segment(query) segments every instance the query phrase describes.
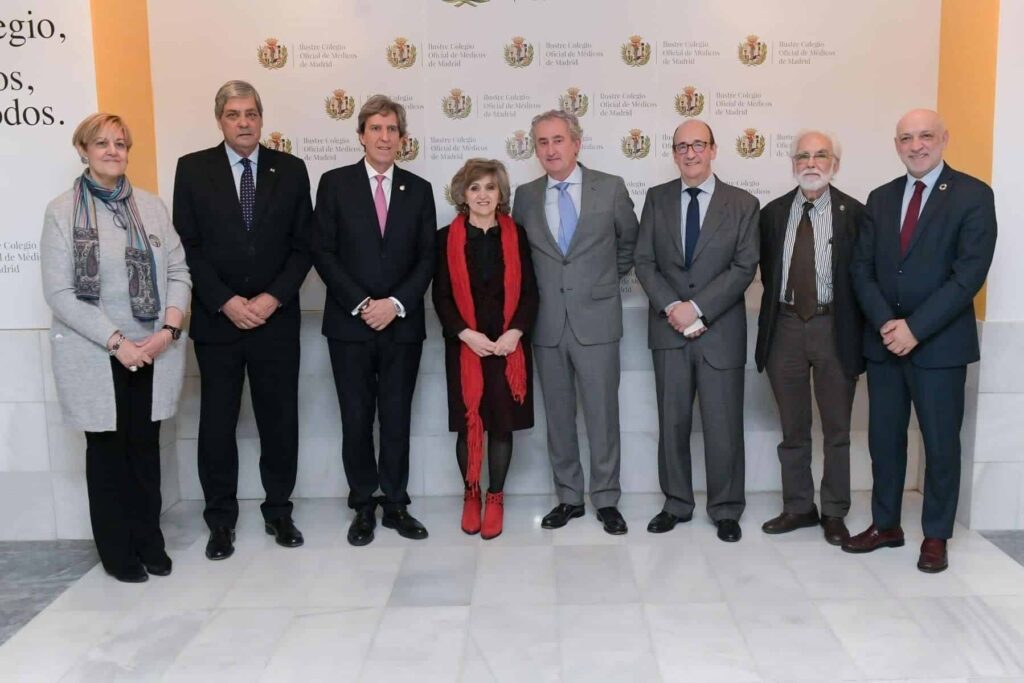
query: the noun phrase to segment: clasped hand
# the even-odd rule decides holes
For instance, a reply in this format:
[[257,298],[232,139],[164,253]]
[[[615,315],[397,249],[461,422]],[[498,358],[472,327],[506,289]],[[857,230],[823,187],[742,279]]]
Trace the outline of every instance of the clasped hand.
[[467,328],[459,334],[459,338],[479,357],[492,356],[507,356],[515,351],[522,336],[522,332],[517,329],[511,329],[502,334],[497,340],[491,341],[485,334]]
[[898,356],[904,356],[911,352],[918,345],[918,341],[913,334],[905,320],[901,319],[893,319],[888,321],[880,328],[880,332],[883,343],[890,352]]
[[264,292],[250,299],[237,295],[231,297],[223,306],[221,310],[237,328],[245,330],[253,329],[266,323],[267,319],[279,308],[279,302],[274,296]]

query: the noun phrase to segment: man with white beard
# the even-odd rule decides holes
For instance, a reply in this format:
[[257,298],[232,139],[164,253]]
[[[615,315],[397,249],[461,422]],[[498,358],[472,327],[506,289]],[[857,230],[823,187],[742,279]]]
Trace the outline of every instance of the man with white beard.
[[[858,375],[865,369],[862,354],[863,317],[855,298],[849,267],[855,248],[858,218],[865,207],[830,184],[839,169],[841,150],[833,135],[813,130],[797,133],[790,148],[793,174],[798,187],[768,204],[760,213],[762,299],[755,356],[758,371],[766,370],[779,411],[783,437],[777,448],[782,472],[783,512],[761,526],[765,533],[778,534],[821,524],[826,542],[839,546],[850,536],[844,520],[850,506],[850,482],[849,465],[851,411]],[[816,506],[812,471],[812,422],[811,377],[820,414],[823,434],[824,465],[820,488],[821,517]]]

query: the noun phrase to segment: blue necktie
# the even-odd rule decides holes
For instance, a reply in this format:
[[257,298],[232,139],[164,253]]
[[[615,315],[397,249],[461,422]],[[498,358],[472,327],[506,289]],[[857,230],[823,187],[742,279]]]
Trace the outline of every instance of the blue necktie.
[[701,191],[701,188],[692,187],[685,190],[691,196],[687,208],[685,223],[684,244],[685,266],[688,270],[691,265],[698,240],[700,231],[700,210],[698,200],[698,196]]
[[567,253],[578,222],[578,215],[574,204],[568,190],[569,182],[562,182],[553,186],[559,191],[558,202],[559,217],[560,219],[558,233],[558,245],[563,254]]
[[255,199],[255,193],[254,180],[251,165],[251,160],[247,158],[242,158],[241,162],[244,168],[241,176],[240,185],[240,201],[243,220],[247,230],[251,230],[253,219]]

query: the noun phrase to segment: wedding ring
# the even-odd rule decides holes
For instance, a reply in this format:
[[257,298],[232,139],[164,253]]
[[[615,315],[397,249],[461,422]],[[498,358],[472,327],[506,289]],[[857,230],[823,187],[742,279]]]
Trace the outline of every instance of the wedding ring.
[[131,372],[136,372],[138,369],[138,367],[134,365],[132,365],[128,367]]

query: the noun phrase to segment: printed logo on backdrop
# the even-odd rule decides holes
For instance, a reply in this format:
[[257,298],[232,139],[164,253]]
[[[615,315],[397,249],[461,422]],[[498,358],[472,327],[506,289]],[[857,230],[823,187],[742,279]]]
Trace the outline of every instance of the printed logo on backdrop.
[[573,114],[578,117],[582,117],[587,113],[589,106],[589,97],[581,91],[578,87],[569,87],[563,95],[559,99],[559,108],[563,111]]
[[756,66],[764,63],[768,54],[768,48],[766,43],[760,40],[757,35],[752,34],[747,36],[745,42],[741,42],[738,46],[738,57],[741,63],[750,66]]
[[649,43],[643,41],[641,36],[634,35],[629,38],[629,43],[624,43],[621,47],[621,59],[628,65],[633,67],[646,65],[649,61],[651,56],[651,47]]
[[459,88],[453,88],[448,96],[442,99],[442,111],[449,119],[463,119],[467,118],[472,110],[472,99]]
[[386,49],[386,54],[389,64],[395,68],[402,69],[411,67],[415,63],[417,55],[417,50],[415,45],[411,43],[404,37],[397,37]]
[[455,201],[451,193],[451,188],[449,184],[445,184],[443,187],[443,194],[444,198],[449,205],[453,207],[457,206]]
[[288,53],[287,47],[280,45],[278,39],[272,37],[266,39],[264,44],[257,48],[257,58],[261,65],[268,69],[280,69],[287,63]]
[[697,90],[695,86],[687,85],[682,90],[675,98],[675,109],[681,116],[688,117],[694,117],[699,115],[703,112],[705,100],[704,95]]
[[455,7],[460,7],[465,6],[476,7],[477,5],[486,3],[491,0],[443,0],[444,3],[452,5]]
[[649,136],[643,134],[642,129],[634,128],[629,131],[629,135],[622,138],[621,143],[621,150],[624,156],[629,159],[641,159],[647,157],[650,152],[651,146],[651,140]]
[[512,38],[512,42],[504,46],[504,58],[506,63],[513,68],[525,68],[532,64],[534,57],[534,47],[532,44],[525,42],[525,38],[521,36],[516,36]]
[[268,137],[261,141],[264,146],[272,150],[288,153],[292,153],[292,143],[290,139],[283,136],[280,132],[275,131],[270,133]]
[[524,130],[516,130],[511,137],[506,139],[505,144],[506,152],[511,159],[519,161],[529,159],[534,153],[534,142]]
[[343,89],[337,89],[332,92],[331,96],[325,98],[325,111],[328,117],[335,120],[345,120],[350,118],[355,111],[355,99]]
[[400,147],[396,157],[397,160],[403,162],[413,161],[419,156],[420,144],[417,138],[408,136],[402,139]]
[[756,128],[748,128],[743,130],[743,134],[737,137],[735,149],[741,158],[753,158],[760,157],[764,152],[766,145],[766,140],[764,136],[758,132]]

